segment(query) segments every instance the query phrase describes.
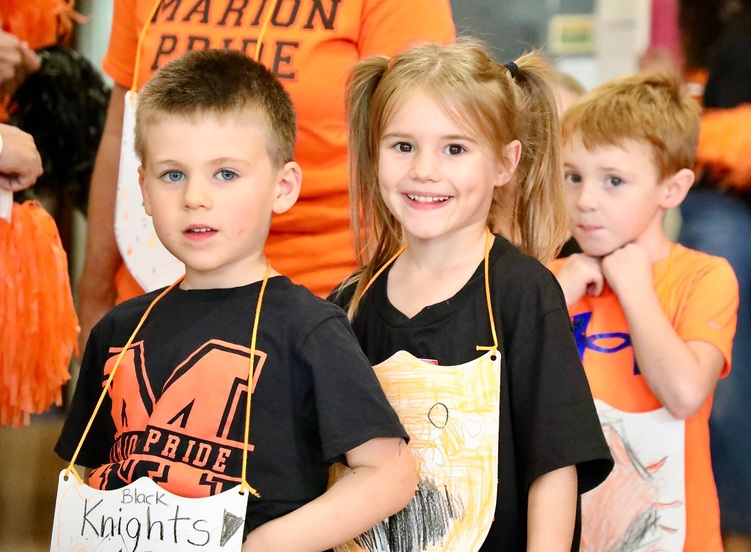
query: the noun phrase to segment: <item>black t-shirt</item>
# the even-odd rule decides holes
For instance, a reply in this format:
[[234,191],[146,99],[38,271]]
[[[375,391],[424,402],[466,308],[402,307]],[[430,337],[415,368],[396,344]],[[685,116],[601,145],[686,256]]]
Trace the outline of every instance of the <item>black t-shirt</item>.
[[556,258],[565,258],[578,253],[582,252],[581,248],[576,240],[572,237],[565,242]]
[[[206,290],[172,290],[154,306],[119,367],[108,395],[83,445],[76,463],[96,469],[88,482],[93,486],[113,490],[159,469],[161,486],[182,496],[208,496],[240,483],[251,335],[260,282],[239,288]],[[344,460],[344,453],[376,437],[407,437],[388,402],[341,309],[318,298],[281,276],[269,279],[262,305],[256,351],[250,423],[250,443],[254,448],[248,456],[247,482],[261,493],[261,499],[250,496],[245,532],[294,510],[326,492],[329,463]],[[93,330],[86,349],[72,404],[55,450],[64,459],[70,460],[117,356],[158,291],[130,300],[112,310]],[[188,475],[173,481],[169,469],[179,463],[192,465]],[[201,447],[201,463],[195,460]]]
[[[614,464],[602,433],[584,371],[578,355],[562,292],[553,275],[537,261],[522,254],[506,240],[497,236],[490,254],[490,284],[492,305],[502,358],[499,457],[499,485],[494,522],[481,551],[522,550],[526,548],[528,490],[533,481],[544,474],[569,465],[577,465],[580,492],[585,492],[603,482]],[[458,365],[480,357],[476,345],[489,346],[493,343],[485,293],[483,264],[479,265],[469,282],[453,298],[425,308],[412,318],[407,317],[390,304],[387,295],[388,268],[372,285],[361,302],[352,325],[365,353],[375,366],[400,350],[405,350],[419,358],[434,360],[441,365]],[[340,293],[335,291],[330,298],[341,306],[349,304],[353,290],[351,286]],[[578,537],[575,537],[574,549],[578,549]],[[580,529],[577,515],[577,536]]]

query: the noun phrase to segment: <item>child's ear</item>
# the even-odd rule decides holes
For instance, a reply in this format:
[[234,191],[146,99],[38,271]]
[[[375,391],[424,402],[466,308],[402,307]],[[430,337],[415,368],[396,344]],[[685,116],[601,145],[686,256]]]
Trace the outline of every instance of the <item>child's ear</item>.
[[511,179],[518,165],[521,156],[522,148],[521,142],[518,140],[514,140],[504,146],[500,160],[497,180],[494,186],[502,186],[508,183]]
[[692,170],[684,168],[666,179],[663,183],[663,196],[661,206],[667,209],[673,208],[678,206],[682,203],[695,180],[695,176]]
[[141,190],[144,206],[146,213],[150,216],[152,215],[151,210],[150,200],[145,182],[145,173],[142,165],[139,165],[138,170],[138,180],[139,186]]
[[280,175],[277,184],[277,190],[272,209],[275,214],[280,214],[285,212],[291,208],[296,202],[300,192],[302,180],[302,171],[300,167],[296,162],[292,161],[285,164],[280,171]]

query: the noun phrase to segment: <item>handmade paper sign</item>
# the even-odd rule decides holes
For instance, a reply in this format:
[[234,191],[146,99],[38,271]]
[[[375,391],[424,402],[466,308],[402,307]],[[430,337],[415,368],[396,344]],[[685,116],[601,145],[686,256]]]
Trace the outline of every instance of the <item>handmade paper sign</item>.
[[[476,552],[481,548],[492,524],[497,498],[501,370],[500,354],[496,351],[459,366],[442,366],[417,358],[405,351],[400,351],[374,368],[387,397],[411,437],[410,445],[418,470],[418,485],[415,497],[405,509],[350,542],[335,548],[336,552],[391,552],[396,551],[455,552]],[[339,463],[331,469],[332,480],[340,478],[347,472]]]
[[664,407],[650,412],[631,413],[618,410],[597,399],[596,405],[604,433],[615,462],[615,467],[605,482],[582,497],[582,552],[596,552],[612,550],[683,552],[686,534],[685,478],[685,421],[674,418]]
[[123,125],[115,215],[115,230],[116,240],[122,257],[128,269],[138,283],[148,292],[168,285],[184,274],[185,266],[167,251],[157,237],[151,217],[146,214],[138,181],[138,169],[140,162],[134,150],[135,124],[135,107],[138,95],[128,91],[125,98]]
[[143,477],[121,489],[106,491],[98,490],[81,483],[65,469],[60,472],[50,552],[77,552],[92,551],[103,552],[174,551],[186,552],[241,551],[244,521],[249,492],[241,494],[239,486],[219,494],[203,498],[186,498],[175,495],[161,488],[150,479]]

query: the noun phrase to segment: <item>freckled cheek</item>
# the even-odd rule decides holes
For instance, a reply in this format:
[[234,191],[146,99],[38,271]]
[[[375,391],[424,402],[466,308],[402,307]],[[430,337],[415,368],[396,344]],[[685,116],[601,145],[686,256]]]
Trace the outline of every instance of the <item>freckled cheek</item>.
[[175,224],[170,224],[159,217],[157,220],[162,221],[154,225],[155,230],[160,239],[161,240],[167,242],[174,239],[176,235],[177,236],[181,235],[181,230],[177,228]]
[[232,229],[231,236],[235,238],[239,238],[251,235],[257,235],[266,230],[267,225],[263,224],[258,219],[258,214],[253,214],[246,211],[241,212],[243,213],[235,214],[233,219],[235,222]]

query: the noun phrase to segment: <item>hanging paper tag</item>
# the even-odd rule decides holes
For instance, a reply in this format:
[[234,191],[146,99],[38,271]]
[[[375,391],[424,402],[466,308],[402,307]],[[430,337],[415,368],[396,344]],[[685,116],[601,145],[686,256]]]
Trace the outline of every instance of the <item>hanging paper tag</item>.
[[119,250],[128,269],[139,284],[148,292],[168,285],[184,274],[185,270],[184,265],[167,251],[158,239],[150,216],[146,214],[138,181],[138,169],[140,162],[134,151],[135,121],[135,107],[138,95],[128,91],[125,98],[123,126],[115,216],[115,234]]
[[[477,552],[482,547],[493,522],[498,496],[498,473],[501,375],[501,358],[499,353],[490,351],[479,358],[459,366],[442,366],[419,359],[405,351],[399,351],[373,368],[388,399],[411,437],[409,446],[415,458],[418,474],[418,485],[415,497],[407,507],[348,543],[335,547],[336,552],[392,552],[396,550],[415,550],[431,552]],[[330,480],[340,479],[348,470],[340,464],[335,464],[330,471]]]
[[239,486],[219,494],[204,498],[186,498],[175,495],[161,488],[150,479],[143,477],[123,488],[109,491],[97,490],[82,483],[64,470],[60,472],[50,550],[56,552],[95,550],[99,552],[142,551],[157,550],[166,552],[191,550],[204,552],[219,551],[241,551],[244,521],[249,493],[240,494]]
[[13,194],[10,190],[0,189],[0,217],[8,221],[11,220],[13,204]]
[[668,552],[683,552],[686,537],[685,442],[685,420],[676,419],[664,408],[648,412],[631,413],[619,410],[598,399],[595,402],[603,431],[615,461],[615,467],[604,483],[582,496],[582,552],[598,552],[604,550],[658,550]]

